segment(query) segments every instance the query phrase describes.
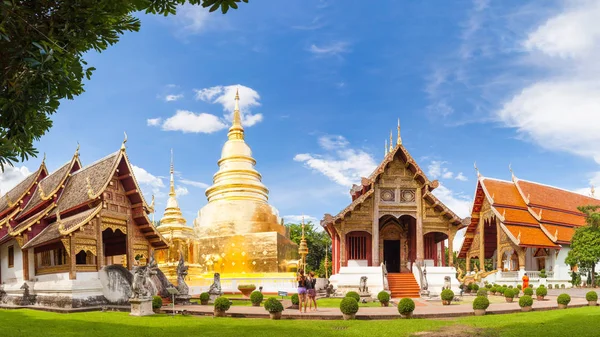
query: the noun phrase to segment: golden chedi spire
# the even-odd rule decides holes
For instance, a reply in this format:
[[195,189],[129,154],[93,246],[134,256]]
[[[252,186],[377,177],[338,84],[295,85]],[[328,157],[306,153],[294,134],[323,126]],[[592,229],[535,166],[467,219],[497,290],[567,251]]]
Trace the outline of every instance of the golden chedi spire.
[[163,217],[160,221],[161,227],[164,225],[170,225],[185,226],[187,221],[183,218],[182,213],[177,201],[176,197],[176,193],[174,183],[174,170],[173,155],[173,151],[171,148],[170,178],[170,185],[169,196]]

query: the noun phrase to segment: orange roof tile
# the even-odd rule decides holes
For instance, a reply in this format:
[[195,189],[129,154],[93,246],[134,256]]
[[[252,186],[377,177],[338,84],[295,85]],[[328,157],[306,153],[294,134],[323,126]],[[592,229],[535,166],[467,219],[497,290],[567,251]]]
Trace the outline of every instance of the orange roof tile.
[[523,197],[529,198],[529,205],[538,205],[575,212],[579,212],[577,209],[578,206],[593,205],[600,205],[600,200],[598,199],[582,195],[581,194],[557,188],[523,180],[517,180],[516,183],[523,193]]
[[538,227],[523,226],[515,225],[505,225],[512,235],[519,240],[519,245],[522,246],[549,247],[559,247],[552,242],[542,230]]
[[557,234],[557,241],[564,242],[570,242],[571,239],[575,231],[575,229],[570,227],[551,225],[545,224],[543,225],[549,233],[553,236]]
[[502,205],[524,208],[528,207],[527,206],[524,201],[519,192],[513,183],[506,181],[485,178],[481,180],[485,189],[488,192],[488,196],[492,198],[495,205],[497,204]]
[[[555,223],[559,223],[566,224],[574,226],[582,226],[586,224],[586,219],[583,213],[578,213],[582,215],[577,215],[569,213],[552,210],[546,209],[542,209],[541,223],[549,223],[547,222]],[[531,208],[535,213],[539,215],[541,208]]]
[[495,207],[499,214],[501,214],[504,218],[504,223],[522,223],[527,224],[538,225],[538,221],[526,210],[512,209],[511,208]]

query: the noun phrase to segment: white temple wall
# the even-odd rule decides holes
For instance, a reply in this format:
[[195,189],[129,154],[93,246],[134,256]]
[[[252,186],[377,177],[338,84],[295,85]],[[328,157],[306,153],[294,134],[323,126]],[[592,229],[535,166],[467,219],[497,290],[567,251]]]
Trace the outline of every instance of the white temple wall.
[[[23,263],[22,252],[17,242],[14,239],[0,246],[0,259],[1,271],[0,269],[1,277],[0,284],[20,283],[19,284],[23,282]],[[14,249],[14,266],[9,268],[8,263],[8,249],[12,245]]]

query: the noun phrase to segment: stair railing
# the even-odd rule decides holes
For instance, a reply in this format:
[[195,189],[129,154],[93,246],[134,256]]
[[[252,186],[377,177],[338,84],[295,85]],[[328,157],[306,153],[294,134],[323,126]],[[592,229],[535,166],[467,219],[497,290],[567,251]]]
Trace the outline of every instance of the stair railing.
[[381,264],[382,270],[383,282],[384,290],[389,290],[388,275],[387,269],[385,263],[383,263]]
[[419,261],[415,263],[415,264],[419,273],[421,289],[421,293],[429,293],[428,290],[428,283],[426,275],[427,274],[426,267],[421,265],[422,263],[423,262]]

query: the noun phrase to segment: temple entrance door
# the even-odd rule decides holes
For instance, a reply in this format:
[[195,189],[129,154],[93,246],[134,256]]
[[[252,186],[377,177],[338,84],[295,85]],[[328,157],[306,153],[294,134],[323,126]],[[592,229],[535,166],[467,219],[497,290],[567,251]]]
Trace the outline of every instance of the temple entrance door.
[[400,240],[384,240],[384,262],[386,266],[388,273],[400,273],[400,267],[401,263],[400,258]]

